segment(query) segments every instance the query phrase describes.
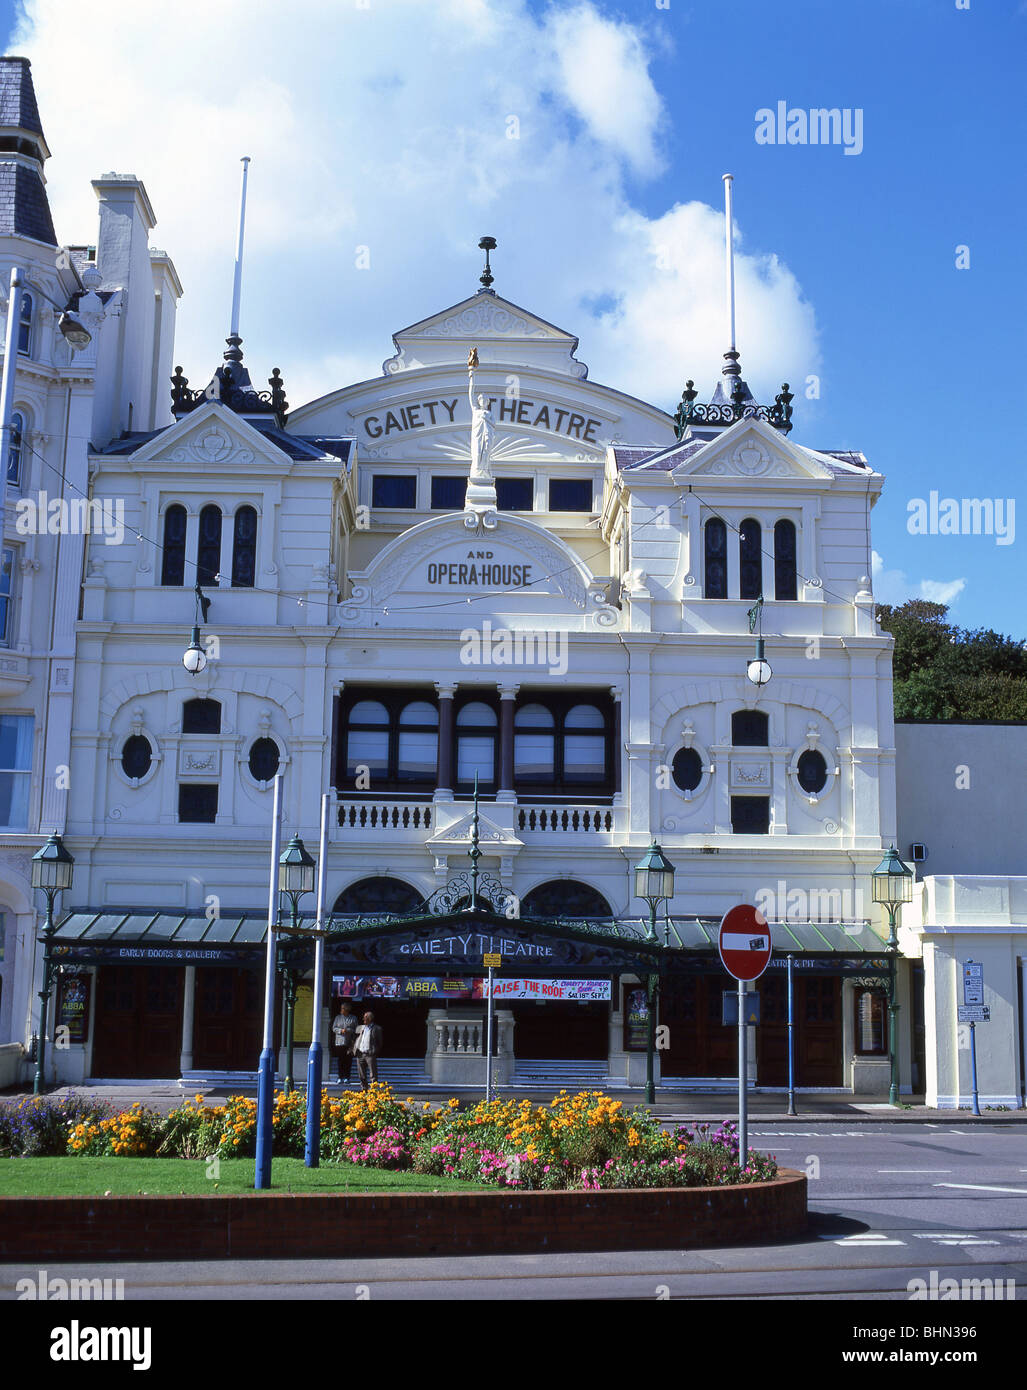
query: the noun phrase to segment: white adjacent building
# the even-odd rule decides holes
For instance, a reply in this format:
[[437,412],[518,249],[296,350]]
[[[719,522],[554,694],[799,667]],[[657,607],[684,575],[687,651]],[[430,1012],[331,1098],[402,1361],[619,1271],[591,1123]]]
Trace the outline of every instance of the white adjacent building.
[[[169,421],[164,382],[170,369],[176,305],[182,290],[170,259],[147,245],[155,217],[141,181],[111,174],[93,182],[99,202],[99,225],[94,245],[59,246],[46,195],[44,164],[49,157],[27,59],[5,56],[0,64],[0,349],[4,344],[11,268],[22,269],[22,291],[15,333],[16,361],[3,367],[14,372],[12,428],[7,446],[0,597],[0,1087],[24,1075],[23,1049],[36,1031],[41,962],[34,946],[38,920],[31,885],[30,858],[51,831],[67,831],[76,637],[84,559],[85,529],[92,521],[99,551],[121,538],[115,509],[105,517],[88,511],[90,448],[141,422],[152,429]],[[62,328],[68,314],[80,332],[74,347]]]

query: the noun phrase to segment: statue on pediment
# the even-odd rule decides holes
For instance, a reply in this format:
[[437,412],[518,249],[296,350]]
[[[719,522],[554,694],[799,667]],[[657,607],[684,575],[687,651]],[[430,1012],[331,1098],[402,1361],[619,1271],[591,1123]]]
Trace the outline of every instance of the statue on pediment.
[[489,398],[482,394],[475,395],[474,382],[474,370],[479,364],[476,347],[471,347],[468,357],[469,389],[468,393],[471,412],[471,459],[470,482],[491,485],[493,481],[490,465],[490,458],[493,446],[496,426],[490,407]]

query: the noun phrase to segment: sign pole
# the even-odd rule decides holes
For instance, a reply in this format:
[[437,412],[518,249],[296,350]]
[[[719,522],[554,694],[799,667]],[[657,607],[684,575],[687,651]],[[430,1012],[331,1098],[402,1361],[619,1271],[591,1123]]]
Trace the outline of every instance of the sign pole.
[[324,938],[323,933],[326,884],[327,830],[331,793],[324,793],[322,797],[317,891],[317,913],[315,927],[318,933],[315,940],[314,1003],[307,1072],[307,1104],[305,1150],[305,1167],[319,1168],[321,1106],[323,1073],[322,1012],[324,989]]
[[493,968],[490,964],[488,968],[488,983],[486,1045],[486,1104],[492,1100],[492,1043],[493,1021],[493,985],[494,975]]
[[969,1024],[970,1032],[971,1071],[973,1099],[973,1113],[976,1117],[981,1115],[979,1103],[978,1078],[975,1039],[975,1024],[972,1020]]
[[788,1086],[789,1090],[788,1115],[794,1117],[797,1113],[795,1107],[794,1062],[794,986],[793,971],[794,957],[789,954],[787,958],[787,1018],[788,1040]]
[[744,1168],[747,1162],[748,1146],[747,1087],[747,1026],[745,1012],[746,984],[740,979],[737,986],[738,1012],[738,1059],[739,1073],[738,1096],[738,1115],[739,1165]]
[[273,1133],[274,1062],[273,1037],[274,994],[276,973],[279,857],[280,853],[282,772],[278,772],[274,781],[266,966],[263,1046],[260,1058],[258,1077],[255,1183],[255,1190],[271,1187],[271,1168]]

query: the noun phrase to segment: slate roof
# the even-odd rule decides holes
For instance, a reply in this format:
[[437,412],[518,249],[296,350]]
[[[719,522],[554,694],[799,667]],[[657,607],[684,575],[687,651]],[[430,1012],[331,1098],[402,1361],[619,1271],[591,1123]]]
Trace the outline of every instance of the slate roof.
[[0,236],[23,236],[56,247],[57,241],[42,178],[34,169],[13,161],[0,158]]
[[42,137],[43,133],[28,58],[4,56],[0,58],[0,126],[17,127],[37,133]]
[[[635,473],[648,472],[670,472],[712,442],[708,437],[696,437],[661,448],[614,447],[614,458],[619,471]],[[852,471],[873,472],[864,455],[857,451],[845,451],[804,449],[804,451],[815,456],[838,476],[851,475]]]
[[[291,458],[298,461],[322,461],[327,458],[348,462],[352,454],[355,441],[351,438],[324,438],[293,435],[278,429],[272,419],[248,419],[250,425]],[[167,426],[160,430],[145,432],[135,431],[126,433],[97,452],[101,455],[112,456],[126,456],[135,452],[148,442],[173,427]]]

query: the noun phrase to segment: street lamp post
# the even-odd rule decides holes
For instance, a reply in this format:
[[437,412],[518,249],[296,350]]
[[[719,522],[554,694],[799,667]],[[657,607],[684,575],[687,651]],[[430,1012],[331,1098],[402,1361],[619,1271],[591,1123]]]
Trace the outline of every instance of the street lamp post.
[[[634,868],[635,882],[635,895],[649,903],[649,917],[647,940],[656,942],[656,915],[658,902],[672,900],[674,893],[674,867],[666,857],[657,843],[653,841],[644,857]],[[648,1007],[646,1093],[646,1104],[653,1104],[655,1100],[654,1065],[655,1041],[655,1015],[658,996],[658,975],[650,970],[646,982]]]
[[897,960],[898,948],[896,920],[903,904],[912,901],[914,873],[899,857],[893,845],[872,875],[873,901],[886,907],[889,918],[889,935],[887,946],[889,957],[889,1036],[888,1040],[890,1073],[889,1102],[893,1107],[899,1105],[899,1084],[897,1050]]
[[32,858],[31,880],[33,888],[40,889],[46,894],[47,906],[43,938],[43,969],[42,988],[39,993],[40,1002],[39,1041],[37,1056],[37,1067],[34,1080],[34,1094],[41,1094],[44,1084],[44,1069],[49,999],[57,969],[52,959],[52,939],[54,931],[53,906],[55,895],[72,885],[74,861],[57,834],[52,833],[46,843]]
[[[315,881],[315,862],[306,850],[298,835],[294,835],[279,860],[279,889],[289,896],[291,907],[291,925],[294,930],[298,927],[298,903],[300,896],[313,890]],[[291,967],[281,967],[280,972],[283,982],[283,995],[285,1010],[285,1032],[286,1064],[284,1086],[287,1093],[295,1089],[293,1073],[293,1032],[296,991],[296,973]]]

